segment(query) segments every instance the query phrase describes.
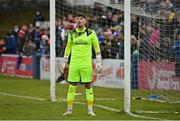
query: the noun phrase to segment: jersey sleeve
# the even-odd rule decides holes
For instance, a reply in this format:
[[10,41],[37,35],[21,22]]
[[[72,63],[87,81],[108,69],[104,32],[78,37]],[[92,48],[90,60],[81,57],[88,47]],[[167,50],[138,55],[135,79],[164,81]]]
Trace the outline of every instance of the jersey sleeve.
[[70,53],[72,49],[72,37],[70,33],[68,35],[68,41],[66,46],[64,55],[69,57]]
[[101,53],[98,39],[96,34],[94,30],[92,33],[92,41],[93,47],[95,51],[96,55],[100,55]]

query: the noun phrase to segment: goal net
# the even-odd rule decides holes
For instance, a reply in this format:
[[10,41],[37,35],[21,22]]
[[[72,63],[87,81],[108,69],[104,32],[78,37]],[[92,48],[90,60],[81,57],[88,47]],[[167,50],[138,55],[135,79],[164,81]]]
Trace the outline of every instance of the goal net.
[[[157,0],[131,0],[131,37],[130,35],[131,50],[131,111],[138,113],[162,113],[179,113],[176,106],[180,104],[180,32],[179,28],[180,16],[179,3],[175,0],[167,0],[163,1]],[[124,49],[126,45],[124,45],[124,24],[127,23],[123,20],[126,15],[124,13],[124,0],[80,0],[75,2],[75,0],[56,0],[56,56],[63,57],[68,32],[75,27],[75,20],[74,16],[78,14],[83,14],[87,16],[88,20],[88,26],[96,31],[101,48],[103,60],[103,72],[101,75],[97,75],[95,85],[116,88],[123,88],[124,81],[124,58],[128,55],[124,55]],[[111,76],[107,75],[111,73]]]

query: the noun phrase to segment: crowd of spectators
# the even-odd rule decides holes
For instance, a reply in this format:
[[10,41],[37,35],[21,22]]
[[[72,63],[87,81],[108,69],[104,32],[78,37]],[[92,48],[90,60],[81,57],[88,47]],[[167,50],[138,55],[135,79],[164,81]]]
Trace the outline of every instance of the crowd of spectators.
[[[161,59],[167,61],[171,60],[171,49],[175,41],[175,37],[179,32],[180,15],[179,12],[178,7],[174,7],[177,3],[172,0],[140,0],[139,4],[143,3],[142,8],[148,8],[144,11],[148,11],[150,14],[154,13],[160,17],[156,18],[145,16],[141,16],[133,14],[131,16],[131,53],[139,49],[140,57],[142,58],[152,60],[157,59]],[[99,42],[101,47],[102,53],[103,58],[114,58],[124,59],[124,24],[124,12],[110,7],[106,7],[105,9],[98,5],[96,5],[91,11],[93,16],[87,15],[88,22],[87,26],[95,30],[98,36]],[[38,53],[42,56],[49,56],[49,48],[50,44],[49,39],[49,28],[41,28],[40,26],[36,26],[36,22],[38,21],[42,22],[46,20],[44,18],[38,10],[33,22],[28,25],[14,25],[12,31],[8,33],[6,37],[0,39],[0,53],[15,54],[19,54],[21,53],[27,56],[30,56],[34,53]],[[67,33],[75,27],[75,19],[73,14],[66,15],[57,19],[56,20],[56,56],[63,56],[67,38]],[[118,1],[121,2],[121,0]]]
[[[140,57],[146,59],[151,60],[155,60],[159,59],[163,60],[168,61],[174,60],[173,54],[171,50],[173,44],[175,40],[175,36],[176,36],[179,30],[180,14],[179,15],[178,5],[177,1],[169,0],[144,0],[136,1],[138,0],[133,0],[131,4],[137,4],[133,6],[136,7],[140,5],[142,10],[147,13],[143,15],[135,14],[131,14],[131,53],[138,49],[140,53]],[[88,22],[89,20],[88,26],[96,31],[98,36],[101,47],[102,53],[103,58],[117,58],[124,59],[124,34],[123,30],[124,24],[124,16],[122,11],[108,7],[104,9],[98,6],[93,9],[92,16],[88,16]],[[72,14],[69,14],[63,18],[59,19],[58,25],[59,25],[64,36],[62,38],[62,42],[64,42],[64,38],[66,38],[67,33],[70,29],[74,28],[75,24],[74,23],[75,19]],[[121,0],[110,0],[114,5],[117,2],[121,3]]]
[[12,27],[12,31],[11,31],[3,38],[1,38],[0,43],[0,54],[4,53],[9,54],[13,54],[30,56],[34,54],[34,53],[38,53],[42,56],[49,56],[49,44],[50,46],[49,39],[49,28],[41,28],[40,26],[36,26],[36,22],[44,22],[45,20],[40,11],[37,11],[33,21],[28,25],[15,25]]

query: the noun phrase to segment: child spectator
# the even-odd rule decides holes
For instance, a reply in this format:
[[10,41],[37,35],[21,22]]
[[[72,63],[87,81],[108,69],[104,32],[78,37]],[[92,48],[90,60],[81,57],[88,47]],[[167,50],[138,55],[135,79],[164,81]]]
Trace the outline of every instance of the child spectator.
[[41,36],[40,47],[40,54],[43,58],[45,55],[45,58],[48,54],[49,56],[49,39],[47,35],[43,35]]

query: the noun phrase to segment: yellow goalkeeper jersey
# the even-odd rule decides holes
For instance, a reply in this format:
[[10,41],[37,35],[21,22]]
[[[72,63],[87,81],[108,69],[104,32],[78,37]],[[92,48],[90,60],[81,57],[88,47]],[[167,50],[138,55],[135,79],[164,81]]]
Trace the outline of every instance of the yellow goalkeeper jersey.
[[65,55],[69,57],[70,53],[71,53],[70,65],[73,66],[73,65],[84,66],[92,65],[92,47],[93,47],[96,53],[97,54],[95,55],[100,54],[100,49],[98,39],[96,33],[95,34],[94,30],[87,28],[82,29],[84,30],[80,30],[77,28],[75,29],[73,29],[68,35],[68,40],[67,45],[65,51]]

